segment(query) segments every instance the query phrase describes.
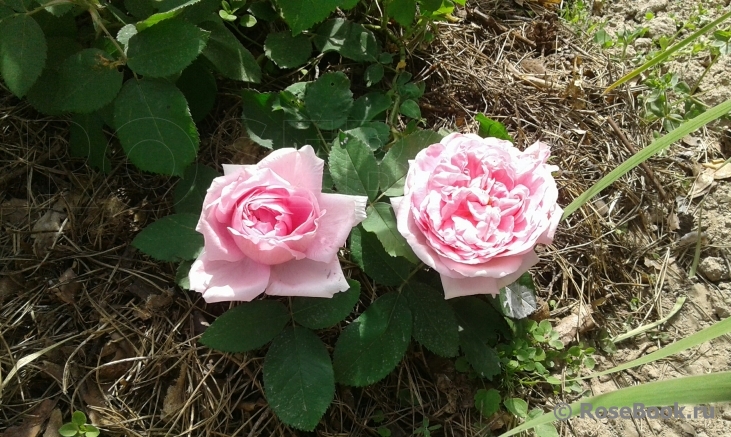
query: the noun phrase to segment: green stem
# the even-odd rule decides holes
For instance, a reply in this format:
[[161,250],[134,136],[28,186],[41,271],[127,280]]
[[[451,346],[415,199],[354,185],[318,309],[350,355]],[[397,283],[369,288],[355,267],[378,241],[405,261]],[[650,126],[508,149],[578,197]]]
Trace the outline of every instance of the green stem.
[[689,95],[694,95],[705,76],[710,70],[720,56],[715,56],[711,55],[712,58],[711,61],[706,68],[700,77],[696,82],[690,92]]

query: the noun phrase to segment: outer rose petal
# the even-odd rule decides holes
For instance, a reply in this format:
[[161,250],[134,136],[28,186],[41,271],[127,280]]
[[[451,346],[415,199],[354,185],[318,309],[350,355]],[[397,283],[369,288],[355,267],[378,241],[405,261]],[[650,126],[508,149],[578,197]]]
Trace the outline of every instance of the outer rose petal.
[[203,294],[204,300],[209,303],[223,301],[251,301],[265,290],[270,278],[270,267],[245,258],[237,262],[217,261],[209,260],[204,250],[193,264],[189,274],[190,288]]
[[317,193],[321,192],[322,188],[322,177],[324,164],[323,160],[317,157],[312,147],[307,145],[298,150],[290,148],[276,150],[267,156],[258,163],[258,168],[269,168],[281,177],[295,186],[307,189]]
[[495,295],[499,294],[499,289],[496,278],[484,277],[480,277],[457,279],[449,277],[445,275],[441,275],[442,284],[445,292],[445,299],[480,294],[490,294]]
[[552,210],[551,220],[548,228],[542,235],[538,237],[537,242],[539,244],[552,244],[555,233],[559,223],[563,214],[563,209],[557,205],[556,205],[553,211]]
[[321,262],[330,262],[344,244],[352,228],[366,218],[365,208],[367,203],[367,196],[354,196],[338,194],[323,193],[319,195],[319,209],[327,211],[319,218],[318,229],[314,238],[306,252],[307,258]]
[[345,278],[337,256],[329,262],[319,262],[308,259],[293,261],[271,267],[271,279],[266,293],[271,295],[317,297],[332,297],[335,293],[347,290],[349,286]]
[[402,197],[393,197],[390,199],[397,219],[397,229],[405,238],[418,258],[427,265],[433,268],[442,275],[460,278],[463,276],[447,268],[441,260],[441,258],[428,244],[423,234],[416,224],[411,213],[410,206],[411,202],[410,195]]

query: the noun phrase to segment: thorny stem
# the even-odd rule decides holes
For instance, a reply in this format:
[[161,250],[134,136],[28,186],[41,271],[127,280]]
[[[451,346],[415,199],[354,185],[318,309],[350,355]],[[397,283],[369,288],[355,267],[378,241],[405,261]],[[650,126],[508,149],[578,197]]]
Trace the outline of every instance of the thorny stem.
[[126,64],[127,61],[127,57],[124,51],[117,41],[110,33],[104,25],[100,16],[98,12],[94,7],[90,7],[88,11],[90,14],[95,25],[102,29],[102,30],[112,42],[115,47],[119,52],[122,59]]

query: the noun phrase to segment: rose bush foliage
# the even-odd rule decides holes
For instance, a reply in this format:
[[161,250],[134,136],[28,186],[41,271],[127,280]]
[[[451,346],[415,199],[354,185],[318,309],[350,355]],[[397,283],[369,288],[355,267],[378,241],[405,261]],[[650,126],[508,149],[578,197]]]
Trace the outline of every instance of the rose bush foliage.
[[508,141],[468,134],[452,133],[440,142],[423,149],[410,164],[403,196],[390,198],[397,217],[398,229],[421,260],[440,273],[446,298],[478,294],[499,294],[500,289],[516,280],[539,260],[533,248],[539,243],[550,244],[563,211],[557,204],[558,191],[551,172],[559,169],[546,163],[551,152],[546,144],[538,142],[521,152]]
[[327,297],[349,288],[337,256],[339,248],[343,246],[352,228],[365,218],[366,197],[322,193],[323,162],[309,145],[298,150],[290,148],[276,150],[256,165],[224,165],[224,176],[214,179],[206,194],[200,219],[196,228],[205,238],[204,249],[192,266],[189,275],[191,289],[201,293],[207,302],[230,301],[250,301],[263,292],[269,295]]

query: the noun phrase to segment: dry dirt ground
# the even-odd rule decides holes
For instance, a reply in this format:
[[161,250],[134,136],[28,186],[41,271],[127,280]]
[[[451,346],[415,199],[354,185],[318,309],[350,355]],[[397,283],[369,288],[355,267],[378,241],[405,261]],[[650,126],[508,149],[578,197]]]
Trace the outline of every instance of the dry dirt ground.
[[[104,176],[68,156],[68,127],[65,121],[44,118],[0,89],[0,376],[0,431],[4,437],[55,436],[54,430],[76,410],[81,410],[109,436],[247,436],[268,435],[377,436],[377,427],[386,425],[394,437],[412,435],[425,418],[441,427],[432,436],[477,436],[506,430],[506,415],[481,418],[473,405],[474,392],[483,386],[457,372],[452,361],[438,359],[416,347],[410,349],[404,362],[384,381],[364,390],[341,387],[316,433],[298,433],[280,424],[266,406],[261,385],[261,354],[222,355],[196,343],[207,324],[229,307],[225,304],[206,305],[197,294],[176,287],[174,265],[153,262],[128,245],[139,229],[170,212],[175,180],[142,174],[125,162],[117,144],[109,143],[114,171]],[[615,354],[598,350],[598,369],[606,369],[647,353],[730,316],[731,282],[728,245],[731,228],[731,184],[725,180],[695,182],[707,162],[731,156],[730,138],[718,128],[700,131],[659,155],[621,179],[561,224],[554,245],[540,249],[541,262],[534,272],[542,302],[554,302],[538,315],[556,324],[585,307],[592,311],[576,341],[598,342],[660,319],[670,312],[678,297],[688,296],[681,310],[665,324],[617,344]],[[429,127],[477,131],[472,117],[480,111],[504,123],[521,148],[539,139],[552,145],[562,206],[633,154],[622,139],[638,150],[651,142],[653,126],[640,118],[639,82],[603,96],[604,88],[632,66],[616,60],[617,50],[600,50],[587,34],[565,24],[547,3],[469,0],[458,22],[439,25],[439,36],[429,47],[409,46],[409,71],[428,85],[421,105]],[[599,393],[655,380],[731,369],[731,339],[727,336],[663,361],[585,383],[586,393]],[[731,436],[731,405],[717,405],[715,419],[679,421],[645,421],[573,419],[559,426],[561,435],[592,436]],[[223,92],[214,115],[201,125],[201,161],[209,165],[254,162],[265,153],[245,139],[234,84]],[[664,26],[688,17],[697,3],[654,0],[645,3],[622,1],[584,9],[587,20],[606,21],[607,32],[643,24],[647,7]],[[711,68],[699,90],[712,105],[729,97],[728,58]],[[533,388],[513,387],[512,393],[549,412],[556,402],[578,400],[578,394],[556,394],[541,384]],[[697,78],[703,61],[680,59],[667,68]],[[702,238],[698,276],[689,277],[698,237]],[[630,57],[648,48],[653,39],[638,41],[628,50]],[[332,346],[339,330],[335,328],[320,334]],[[367,286],[359,312],[377,293]],[[607,123],[610,118],[619,126],[617,132]]]

